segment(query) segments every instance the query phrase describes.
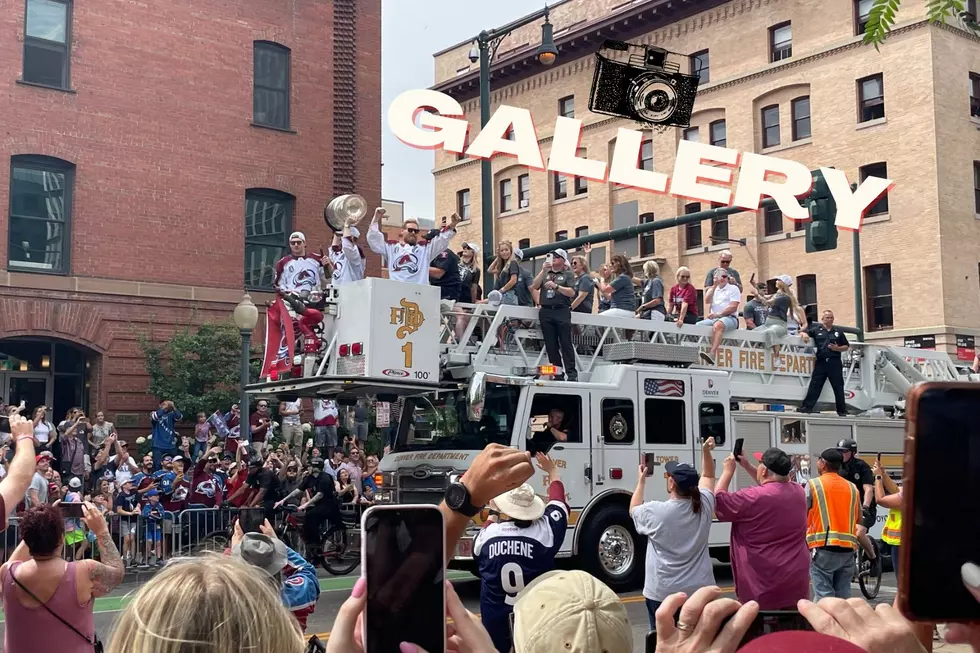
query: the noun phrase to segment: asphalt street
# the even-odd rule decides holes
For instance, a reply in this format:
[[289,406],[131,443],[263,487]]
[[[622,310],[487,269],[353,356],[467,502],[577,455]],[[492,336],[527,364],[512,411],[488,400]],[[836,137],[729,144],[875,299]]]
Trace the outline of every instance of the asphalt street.
[[[357,576],[355,575],[340,577],[321,577],[322,592],[315,612],[309,621],[307,634],[316,634],[322,639],[327,639],[340,606],[348,598]],[[95,609],[95,622],[97,630],[103,641],[108,641],[116,619],[129,601],[129,597],[140,588],[137,584],[121,586],[109,596],[97,599]],[[645,604],[640,591],[620,594],[633,626],[635,652],[640,653],[645,650],[645,641],[649,626]],[[449,571],[449,577],[466,606],[474,613],[479,613],[480,580],[466,572]],[[716,583],[730,596],[735,596],[730,566],[715,564]],[[894,573],[885,573],[879,595],[874,602],[891,602],[895,599],[896,586]],[[853,596],[862,596],[856,583],[852,588]],[[0,620],[0,632],[4,625]]]

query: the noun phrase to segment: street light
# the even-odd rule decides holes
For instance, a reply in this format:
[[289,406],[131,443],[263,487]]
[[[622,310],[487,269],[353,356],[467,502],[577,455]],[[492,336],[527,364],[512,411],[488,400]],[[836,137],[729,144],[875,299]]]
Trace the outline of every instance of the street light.
[[[558,58],[558,50],[553,41],[553,26],[549,20],[549,10],[546,5],[543,10],[529,15],[496,29],[481,32],[476,39],[476,44],[469,54],[470,61],[475,61],[478,57],[480,65],[480,91],[481,131],[490,120],[490,67],[502,40],[512,32],[543,17],[544,21],[541,27],[541,42],[536,51],[537,60],[544,66],[552,66]],[[482,239],[484,258],[483,267],[485,280],[490,280],[489,263],[493,260],[495,252],[493,230],[494,225],[492,165],[490,159],[482,159],[481,164],[481,209]],[[492,284],[484,283],[485,295],[492,291]]]
[[250,295],[246,292],[241,301],[234,309],[233,318],[235,324],[239,329],[242,339],[241,372],[241,391],[239,424],[241,442],[250,442],[249,406],[249,400],[246,390],[249,380],[250,354],[250,344],[251,334],[257,324],[259,315],[258,309],[251,300]]

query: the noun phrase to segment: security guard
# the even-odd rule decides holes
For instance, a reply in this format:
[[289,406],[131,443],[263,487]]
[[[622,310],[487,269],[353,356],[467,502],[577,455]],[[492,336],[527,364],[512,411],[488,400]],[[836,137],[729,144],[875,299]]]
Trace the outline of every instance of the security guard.
[[882,540],[891,548],[891,557],[897,580],[899,573],[899,556],[901,540],[901,513],[902,491],[892,479],[881,469],[880,465],[876,462],[872,469],[874,476],[874,492],[876,500],[880,506],[890,509],[882,533]]
[[810,575],[815,601],[828,597],[849,599],[856,547],[858,543],[856,528],[861,516],[859,495],[855,486],[843,478],[839,473],[843,460],[842,454],[835,448],[824,450],[817,462],[818,478],[809,480],[806,487],[808,511],[806,540],[811,553]]
[[847,412],[845,400],[841,353],[849,349],[849,344],[843,332],[834,328],[834,315],[832,311],[826,310],[822,313],[820,325],[811,325],[800,335],[804,342],[808,342],[812,337],[816,350],[814,368],[808,390],[799,412],[812,413],[826,380],[830,381],[834,393],[837,415],[846,416]]

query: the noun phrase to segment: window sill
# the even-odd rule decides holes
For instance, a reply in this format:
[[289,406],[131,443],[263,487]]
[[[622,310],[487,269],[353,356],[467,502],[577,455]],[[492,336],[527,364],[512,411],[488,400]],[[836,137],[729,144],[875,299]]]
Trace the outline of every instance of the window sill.
[[11,273],[26,274],[32,274],[64,277],[69,276],[70,272],[66,271],[48,269],[41,267],[19,266],[15,263],[9,263],[8,261],[7,271]]
[[559,199],[553,200],[552,203],[554,205],[562,204],[578,200],[585,199],[589,197],[588,193],[582,193],[584,194],[575,195]]
[[471,224],[472,222],[472,218],[468,218],[464,220],[460,220],[457,224],[457,226],[466,226]]
[[870,224],[885,222],[890,221],[890,215],[887,213],[883,213],[865,217],[862,222],[862,226]]
[[812,136],[811,138],[801,139],[797,141],[792,141],[789,143],[772,146],[763,148],[760,153],[766,155],[784,151],[811,144],[812,142]]
[[498,216],[500,218],[507,218],[528,213],[530,212],[529,206],[528,208],[512,210],[507,212],[500,213]]
[[250,125],[255,128],[263,129],[285,133],[294,134],[298,132],[290,128],[281,128],[277,127],[254,122],[250,122]]
[[70,88],[66,88],[54,86],[17,79],[15,83],[19,85],[57,91],[70,94],[77,94],[76,90]]
[[883,117],[881,118],[857,123],[856,130],[868,129],[879,125],[886,124],[887,120],[887,117]]
[[709,248],[707,246],[699,245],[699,246],[692,248],[685,249],[683,252],[684,255],[695,255],[709,252]]
[[806,232],[805,231],[799,231],[785,232],[762,237],[761,242],[765,243],[772,242],[776,242],[804,236]]

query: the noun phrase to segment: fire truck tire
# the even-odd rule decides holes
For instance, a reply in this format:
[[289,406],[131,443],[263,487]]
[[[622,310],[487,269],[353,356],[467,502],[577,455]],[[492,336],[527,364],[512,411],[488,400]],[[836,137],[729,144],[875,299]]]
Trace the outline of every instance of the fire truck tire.
[[591,515],[581,537],[578,556],[584,569],[604,582],[617,592],[628,591],[642,587],[645,570],[645,561],[646,539],[636,533],[626,506],[611,503],[599,508],[595,514]]

